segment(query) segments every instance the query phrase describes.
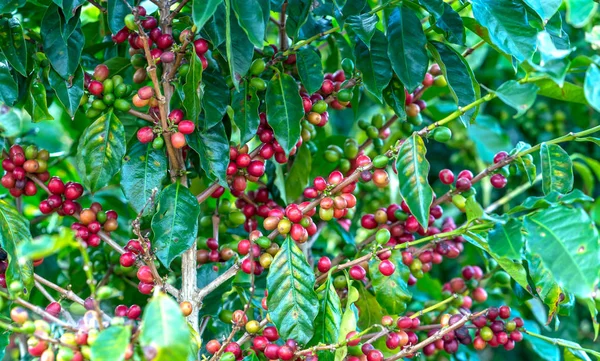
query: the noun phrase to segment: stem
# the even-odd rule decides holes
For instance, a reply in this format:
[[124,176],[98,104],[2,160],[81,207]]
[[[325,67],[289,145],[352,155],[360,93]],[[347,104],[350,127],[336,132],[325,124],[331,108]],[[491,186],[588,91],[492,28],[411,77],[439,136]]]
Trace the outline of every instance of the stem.
[[66,344],[59,340],[45,336],[42,332],[38,332],[31,334],[22,329],[6,323],[0,321],[0,328],[4,329],[8,331],[25,335],[30,335],[42,341],[68,348],[69,348],[75,351],[79,351],[78,347],[68,344]]
[[286,0],[282,5],[281,11],[281,15],[279,25],[279,40],[281,52],[287,50],[288,46],[289,46],[288,41],[288,39],[286,31],[286,12],[288,5],[288,1]]
[[438,308],[448,303],[449,303],[458,298],[458,295],[455,293],[449,297],[442,301],[413,314],[409,317],[412,319],[422,316],[424,314],[437,309]]
[[562,346],[570,349],[582,351],[593,355],[598,358],[600,358],[600,352],[582,347],[574,343],[570,342],[560,339],[547,337],[540,334],[534,333],[527,330],[522,330],[525,334],[541,339],[550,343],[556,345]]
[[0,291],[0,297],[2,297],[28,309],[37,314],[53,322],[66,329],[71,330],[76,330],[76,328],[50,314],[40,307],[32,304],[27,301],[20,298],[21,297],[17,297],[11,298],[7,293]]
[[[45,296],[48,301],[52,302],[56,302],[56,301],[44,287],[38,281],[34,281],[35,287]],[[61,307],[61,314],[67,319],[69,323],[74,325],[76,323],[75,322],[71,314],[63,307]]]

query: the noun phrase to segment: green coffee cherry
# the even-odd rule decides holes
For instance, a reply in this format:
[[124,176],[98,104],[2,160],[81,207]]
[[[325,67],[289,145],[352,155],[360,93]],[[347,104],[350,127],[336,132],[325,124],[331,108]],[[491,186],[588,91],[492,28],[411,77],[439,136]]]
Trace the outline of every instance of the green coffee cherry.
[[115,95],[111,93],[107,93],[109,94],[105,94],[102,100],[103,100],[104,103],[109,106],[114,104],[114,103],[116,99]]
[[264,236],[262,236],[258,238],[255,243],[261,248],[264,249],[268,249],[272,242],[271,241],[268,237]]
[[352,90],[348,89],[341,89],[337,94],[337,98],[338,100],[343,102],[347,102],[351,100],[353,96],[353,94]]
[[249,72],[251,75],[257,76],[261,74],[265,69],[266,65],[265,61],[261,58],[254,60],[250,67]]
[[86,112],[85,114],[87,118],[94,119],[99,116],[101,112],[98,110],[91,108],[89,108]]
[[265,58],[271,58],[274,56],[275,52],[273,48],[269,45],[268,45],[264,47],[263,47],[262,51]]
[[371,124],[377,128],[378,129],[380,129],[382,127],[386,120],[384,115],[379,113],[374,115],[371,121]]
[[361,129],[366,131],[371,124],[368,120],[362,118],[358,120],[358,127]]
[[410,116],[407,117],[407,121],[411,124],[415,126],[420,126],[423,122],[422,116],[421,113],[416,114],[418,115],[412,117]]
[[466,198],[463,196],[459,194],[457,194],[452,196],[452,202],[459,210],[464,212],[465,211],[466,203]]
[[351,244],[347,244],[343,247],[342,251],[345,257],[351,257],[355,255],[357,251],[357,249],[355,245]]
[[250,86],[254,88],[258,91],[260,92],[266,90],[267,86],[267,85],[266,81],[260,78],[256,77],[250,80]]
[[401,123],[401,128],[404,133],[409,134],[413,132],[414,126],[410,122],[406,121]]
[[323,100],[318,100],[312,107],[312,111],[321,114],[328,110],[328,104]]
[[116,99],[114,106],[117,109],[121,111],[126,112],[130,110],[131,109],[131,105],[127,100],[123,99]]
[[351,75],[354,73],[355,65],[351,58],[344,58],[341,63],[342,68],[345,74],[347,75]]
[[376,168],[384,168],[388,165],[389,159],[386,155],[377,155],[373,160],[373,166]]
[[97,99],[92,102],[92,107],[93,109],[101,111],[106,109],[107,107],[102,100],[98,99]]
[[344,146],[344,155],[349,159],[355,159],[357,156],[359,152],[359,146],[356,140],[350,138],[345,141]]
[[441,76],[436,77],[434,81],[434,86],[439,87],[443,87],[447,86],[447,82],[445,77],[443,75],[439,75]]
[[368,127],[366,131],[368,137],[372,139],[378,138],[379,136],[379,131],[376,127],[371,125],[371,126]]
[[190,64],[182,64],[179,68],[178,72],[180,76],[185,77],[189,71],[190,66],[188,65]]
[[130,30],[137,30],[138,28],[136,23],[135,22],[135,17],[133,14],[129,14],[125,16],[124,21],[126,27]]
[[103,93],[106,95],[113,92],[114,88],[114,82],[111,78],[104,80],[103,85]]
[[119,83],[121,84],[115,86],[114,91],[114,93],[117,98],[121,98],[125,96],[127,92],[127,88],[126,84],[122,83]]
[[130,60],[131,63],[134,68],[141,68],[145,66],[146,64],[146,60],[145,56],[139,53],[137,53],[132,56]]
[[384,244],[388,243],[391,237],[390,231],[388,229],[382,228],[377,231],[375,237],[376,242],[380,245],[384,245]]
[[351,168],[351,162],[346,158],[342,158],[340,162],[339,167],[341,172],[344,173],[348,172]]
[[244,214],[242,212],[238,211],[234,211],[229,214],[229,220],[236,226],[242,225],[245,222],[246,218]]
[[25,155],[26,159],[33,159],[37,158],[38,154],[38,150],[37,146],[33,145],[30,145],[25,148]]
[[443,126],[436,128],[433,131],[433,139],[439,142],[444,143],[450,140],[452,136],[452,132],[449,128]]
[[340,276],[336,276],[333,281],[334,288],[338,289],[342,289],[346,287],[347,285],[346,277],[343,275],[338,275]]

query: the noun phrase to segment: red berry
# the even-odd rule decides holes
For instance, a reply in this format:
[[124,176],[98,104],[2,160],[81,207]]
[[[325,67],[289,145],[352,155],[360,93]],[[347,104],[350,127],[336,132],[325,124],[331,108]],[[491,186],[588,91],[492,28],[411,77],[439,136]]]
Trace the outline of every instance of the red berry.
[[217,353],[220,350],[221,346],[221,344],[216,340],[212,340],[208,342],[206,346],[207,352],[211,353],[209,354],[213,354]]
[[145,100],[151,99],[154,95],[154,91],[152,87],[148,86],[144,86],[138,90],[137,94],[140,99]]
[[472,293],[472,298],[477,302],[481,303],[486,301],[488,296],[486,290],[480,287],[477,287]]
[[89,83],[88,88],[89,92],[94,95],[96,96],[100,96],[103,93],[104,87],[102,83],[98,81],[94,80],[93,80]]
[[294,353],[292,349],[286,345],[280,347],[277,354],[278,354],[279,359],[280,359],[284,361],[288,361],[292,359],[294,355]]
[[328,79],[325,79],[322,84],[321,89],[320,89],[323,94],[328,95],[332,93],[334,91],[335,87],[335,86],[332,80]]
[[179,132],[183,133],[184,134],[189,134],[193,133],[195,128],[195,124],[192,121],[188,120],[184,120],[179,123],[178,128]]
[[264,336],[271,342],[277,341],[279,339],[279,335],[277,330],[275,327],[271,326],[267,327],[263,330],[263,336]]
[[499,309],[499,314],[500,318],[504,319],[508,319],[510,317],[511,311],[510,307],[506,306],[501,306]]
[[123,253],[120,257],[120,262],[121,266],[126,267],[130,267],[134,265],[136,260],[136,259],[135,255],[131,252],[125,252],[127,253]]
[[109,70],[107,66],[103,64],[99,64],[99,65],[95,67],[93,75],[93,77],[97,80],[101,82],[108,78],[109,74]]
[[507,180],[505,176],[501,174],[495,174],[490,178],[490,182],[494,188],[500,189],[505,187],[507,183]]
[[137,305],[133,304],[129,309],[127,313],[127,317],[130,319],[134,319],[132,320],[138,319],[142,312],[141,307]]
[[324,256],[319,259],[317,267],[320,272],[325,273],[329,271],[331,267],[331,261],[328,257]]
[[388,260],[385,260],[380,262],[379,267],[379,271],[385,276],[391,276],[395,271],[395,266],[392,262]]
[[447,169],[444,169],[439,172],[439,178],[442,183],[448,185],[453,183],[455,178],[453,173],[451,170]]
[[364,279],[366,275],[366,271],[365,270],[362,266],[358,265],[353,265],[355,266],[352,266],[349,272],[350,277],[356,280],[362,280]]
[[67,200],[75,200],[80,197],[83,193],[83,187],[80,183],[70,182],[65,185],[65,190],[64,195]]
[[60,314],[61,310],[62,309],[60,304],[57,302],[51,302],[45,309],[45,311],[52,315],[56,317]]
[[154,133],[151,127],[147,126],[138,130],[137,134],[137,138],[141,143],[146,144],[151,142],[154,138]]
[[265,170],[265,163],[259,160],[254,160],[249,164],[247,168],[248,174],[252,175],[250,176],[260,177],[264,174]]
[[119,305],[115,308],[115,312],[114,313],[116,317],[126,317],[128,309],[129,308],[125,305]]
[[137,272],[137,278],[143,283],[149,284],[153,284],[154,282],[154,277],[150,268],[151,267],[145,266],[141,266]]
[[157,28],[158,24],[156,18],[152,17],[147,17],[146,19],[141,22],[141,24],[144,28],[149,30],[152,29]]
[[471,188],[472,184],[471,185],[471,180],[467,178],[460,178],[460,176],[456,182],[456,188],[460,191],[462,192],[467,191]]
[[203,39],[199,39],[195,41],[194,42],[194,48],[197,55],[203,55],[208,51],[209,45],[207,41]]
[[279,346],[275,344],[269,344],[265,347],[264,352],[265,356],[269,359],[271,360],[275,360],[278,359],[279,355],[278,356]]
[[160,49],[166,49],[172,46],[174,40],[172,35],[170,34],[164,34],[160,36],[157,41],[156,44]]
[[350,331],[346,336],[347,344],[349,346],[355,346],[359,344],[361,339],[358,335],[358,332],[354,331]]
[[471,171],[467,170],[462,170],[458,175],[458,179],[463,178],[467,178],[465,179],[472,180],[473,178],[473,173]]
[[183,120],[184,116],[184,112],[180,109],[175,109],[170,112],[168,117],[174,124],[178,124]]
[[186,144],[186,140],[184,135],[180,132],[176,132],[171,135],[171,142],[174,148],[178,149],[183,148]]
[[508,153],[504,151],[501,151],[496,154],[495,154],[493,159],[493,163],[497,164],[498,163],[505,159],[508,155]]
[[370,351],[367,354],[367,361],[383,361],[384,357],[382,352],[378,350],[375,349]]
[[117,32],[116,34],[112,35],[112,39],[115,43],[119,44],[122,43],[127,40],[127,39],[129,35],[129,29],[127,29],[126,27]]

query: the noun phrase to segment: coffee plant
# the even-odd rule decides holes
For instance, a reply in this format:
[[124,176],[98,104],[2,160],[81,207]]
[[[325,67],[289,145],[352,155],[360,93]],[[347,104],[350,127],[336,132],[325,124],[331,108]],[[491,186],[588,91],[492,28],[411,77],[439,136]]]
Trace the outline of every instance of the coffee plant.
[[0,194],[0,356],[3,360],[298,361],[492,360],[517,359],[587,361],[598,357],[600,252],[599,234],[600,122],[600,18],[595,0],[0,0],[0,144],[3,173]]

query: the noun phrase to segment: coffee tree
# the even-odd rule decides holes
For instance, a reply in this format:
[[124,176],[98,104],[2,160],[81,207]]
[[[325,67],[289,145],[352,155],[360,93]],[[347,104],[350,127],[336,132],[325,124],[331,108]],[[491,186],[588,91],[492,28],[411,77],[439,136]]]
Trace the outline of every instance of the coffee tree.
[[3,177],[0,204],[0,339],[5,360],[218,360],[395,361],[403,358],[474,360],[518,359],[585,360],[598,356],[600,242],[595,222],[600,221],[598,195],[600,110],[600,26],[594,26],[598,4],[591,0],[368,0],[153,0],[140,3],[129,0],[0,1],[0,121]]

